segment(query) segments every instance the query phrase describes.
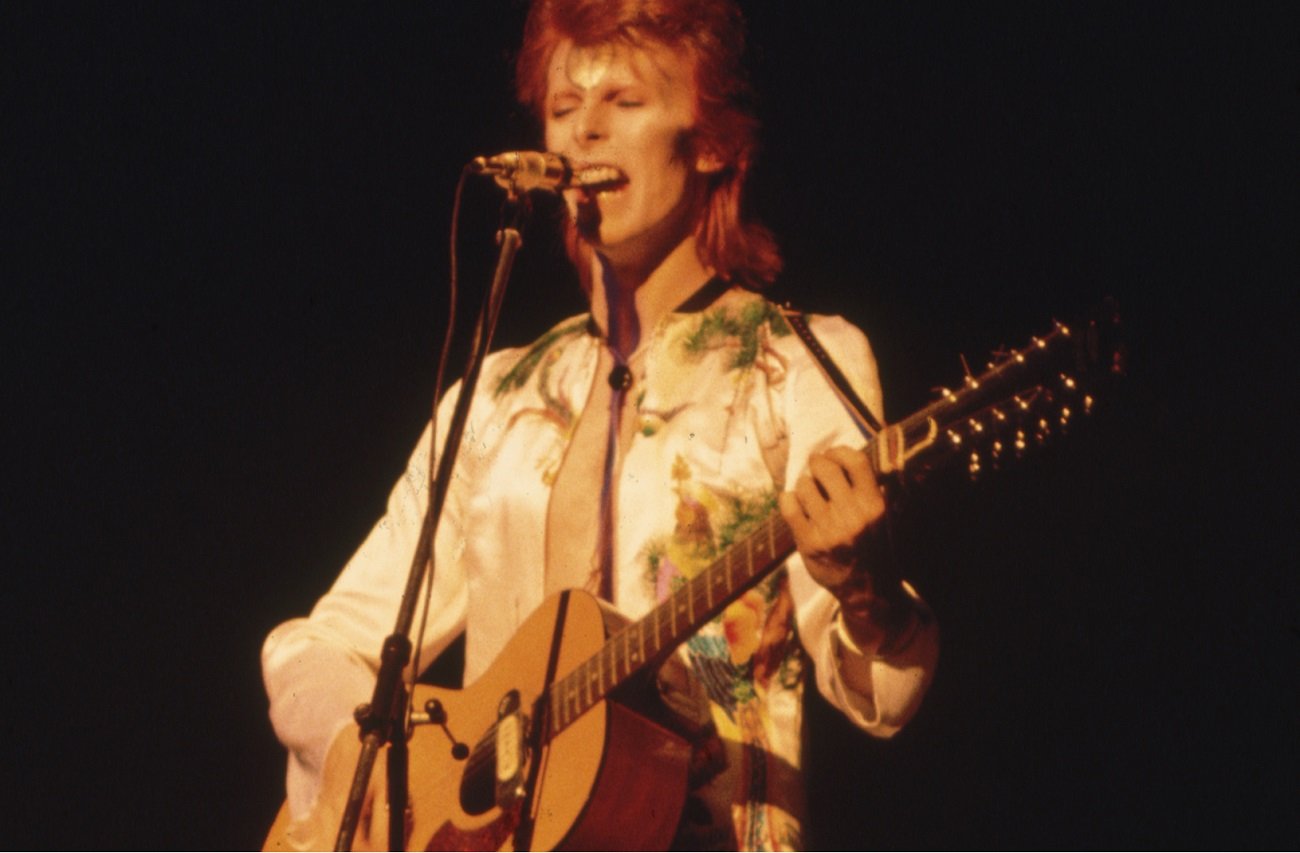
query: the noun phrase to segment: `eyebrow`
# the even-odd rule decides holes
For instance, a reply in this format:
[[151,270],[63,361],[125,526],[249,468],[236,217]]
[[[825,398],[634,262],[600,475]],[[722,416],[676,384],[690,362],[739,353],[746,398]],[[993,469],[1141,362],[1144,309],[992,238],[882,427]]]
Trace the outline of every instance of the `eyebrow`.
[[595,93],[601,97],[617,96],[627,92],[635,92],[644,97],[651,95],[657,90],[655,84],[642,78],[634,76],[612,79],[608,77],[602,78],[594,87],[585,87],[565,76],[557,85],[548,86],[547,103],[566,97],[581,99],[590,94]]

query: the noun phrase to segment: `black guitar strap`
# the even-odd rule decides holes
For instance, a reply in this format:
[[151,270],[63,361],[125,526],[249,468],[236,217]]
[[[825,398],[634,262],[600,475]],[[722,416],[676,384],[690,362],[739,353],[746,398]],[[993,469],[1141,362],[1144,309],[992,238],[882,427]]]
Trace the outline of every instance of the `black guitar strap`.
[[782,309],[784,319],[801,339],[834,389],[864,433],[869,435],[881,432],[884,428],[861,399],[842,372],[812,332],[803,314],[787,307]]

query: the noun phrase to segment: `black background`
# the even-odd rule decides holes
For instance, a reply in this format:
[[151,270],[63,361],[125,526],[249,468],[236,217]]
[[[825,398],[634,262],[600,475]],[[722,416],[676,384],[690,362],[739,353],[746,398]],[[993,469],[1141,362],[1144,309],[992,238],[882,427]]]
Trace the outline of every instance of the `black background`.
[[[1115,295],[1125,314],[1131,373],[1085,428],[997,478],[913,496],[903,530],[911,571],[940,616],[946,644],[934,688],[915,724],[891,742],[872,742],[811,699],[811,843],[823,847],[1294,846],[1297,751],[1297,582],[1290,455],[1297,244],[1297,32],[1280,5],[1211,15],[1173,4],[1042,5],[1021,10],[750,3],[751,61],[766,129],[750,200],[784,244],[788,268],[778,295],[858,322],[876,346],[891,418],[903,415],[961,376],[959,353],[973,361]],[[432,365],[443,318],[451,197],[460,165],[475,154],[537,146],[536,127],[510,97],[509,61],[523,18],[518,2],[430,3],[391,8],[255,4],[7,8],[3,68],[6,549],[6,772],[9,839],[16,847],[258,847],[282,798],[283,757],[266,720],[257,652],[272,625],[309,609],[375,519],[430,409]],[[518,268],[497,342],[522,343],[582,306],[554,238],[555,205],[542,202]],[[477,183],[467,192],[463,237],[467,299],[486,278],[497,191]]]

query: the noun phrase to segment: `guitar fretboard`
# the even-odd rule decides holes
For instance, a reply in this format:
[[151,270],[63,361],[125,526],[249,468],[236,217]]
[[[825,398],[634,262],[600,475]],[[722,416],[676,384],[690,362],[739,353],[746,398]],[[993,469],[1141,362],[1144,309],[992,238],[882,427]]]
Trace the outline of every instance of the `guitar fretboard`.
[[767,570],[794,551],[794,542],[790,529],[778,512],[773,511],[746,536],[737,542],[703,571],[680,586],[666,599],[639,620],[628,625],[611,636],[601,650],[548,688],[546,698],[549,703],[549,736],[554,736],[648,663],[657,662],[696,632],[742,592],[761,578]]

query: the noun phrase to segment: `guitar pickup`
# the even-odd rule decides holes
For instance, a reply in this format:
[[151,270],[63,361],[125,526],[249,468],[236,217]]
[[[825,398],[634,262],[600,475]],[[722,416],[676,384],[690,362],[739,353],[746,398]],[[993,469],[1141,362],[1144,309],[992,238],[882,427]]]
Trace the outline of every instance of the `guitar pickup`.
[[522,712],[519,693],[512,690],[503,696],[498,705],[498,717],[471,752],[461,779],[460,790],[460,806],[468,815],[482,815],[497,806],[507,810],[520,799],[523,793],[527,748],[526,744],[527,718]]
[[498,717],[495,727],[495,799],[498,806],[505,808],[509,806],[520,796],[523,789],[522,779],[526,750],[525,739],[526,721],[521,710],[519,693],[512,690],[503,697],[498,707]]

